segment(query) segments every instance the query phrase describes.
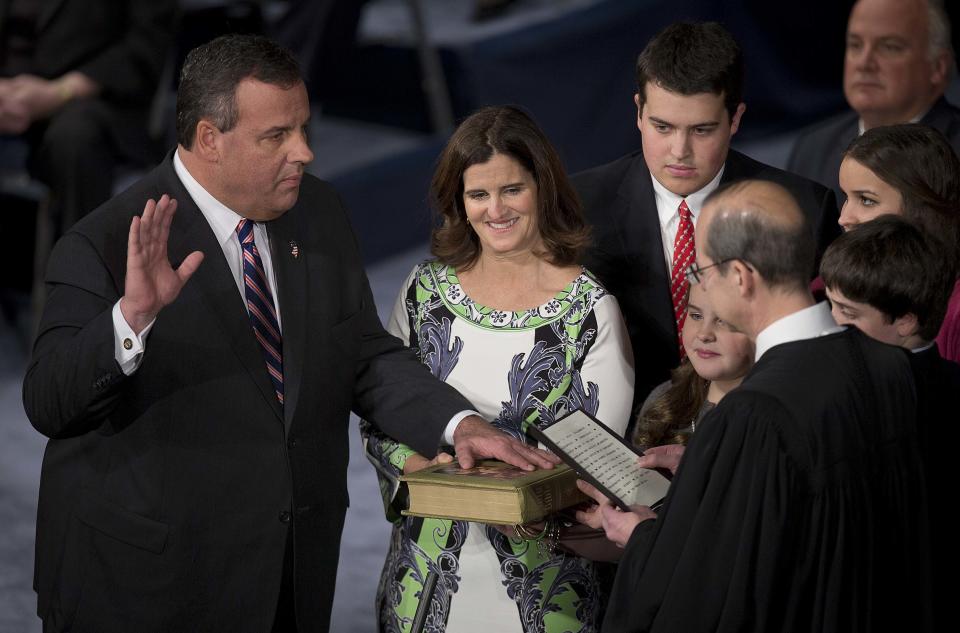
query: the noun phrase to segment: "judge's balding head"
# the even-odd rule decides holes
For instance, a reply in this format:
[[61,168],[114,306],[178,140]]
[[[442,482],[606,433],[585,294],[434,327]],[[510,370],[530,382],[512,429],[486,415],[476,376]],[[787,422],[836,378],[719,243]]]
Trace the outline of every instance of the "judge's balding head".
[[719,318],[749,334],[754,334],[757,313],[769,314],[774,302],[789,296],[808,297],[807,288],[814,263],[815,243],[805,216],[793,196],[780,185],[771,182],[754,180],[737,182],[720,188],[707,198],[696,229],[697,259],[698,271],[693,281],[701,283],[713,302]]

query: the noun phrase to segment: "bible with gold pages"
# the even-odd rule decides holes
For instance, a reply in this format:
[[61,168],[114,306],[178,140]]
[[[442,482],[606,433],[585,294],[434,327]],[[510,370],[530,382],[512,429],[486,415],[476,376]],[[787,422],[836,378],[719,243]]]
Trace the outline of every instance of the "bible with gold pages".
[[576,487],[577,474],[563,463],[552,469],[540,469],[529,472],[502,462],[486,460],[469,469],[462,469],[456,461],[446,464],[440,464],[400,477],[408,486],[409,508],[403,511],[404,515],[442,518],[500,524],[521,524],[537,521],[559,510],[589,500]]

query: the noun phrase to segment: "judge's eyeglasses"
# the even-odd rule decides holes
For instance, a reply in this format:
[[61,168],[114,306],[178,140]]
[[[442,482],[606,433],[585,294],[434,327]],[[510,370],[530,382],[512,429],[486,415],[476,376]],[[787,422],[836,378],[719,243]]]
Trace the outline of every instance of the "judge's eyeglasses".
[[704,267],[700,267],[695,261],[688,266],[685,272],[685,277],[688,283],[692,285],[701,283],[703,279],[703,273],[707,270],[727,263],[736,260],[740,260],[750,273],[754,271],[749,265],[740,258],[732,257],[714,263]]

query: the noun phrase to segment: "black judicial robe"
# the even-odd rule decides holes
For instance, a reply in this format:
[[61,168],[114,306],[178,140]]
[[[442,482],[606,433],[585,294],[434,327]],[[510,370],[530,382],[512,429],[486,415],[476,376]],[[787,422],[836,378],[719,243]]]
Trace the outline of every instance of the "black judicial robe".
[[659,518],[640,524],[632,535],[619,566],[603,631],[719,631],[848,632],[881,630],[930,631],[927,506],[916,436],[916,399],[907,352],[873,341],[852,327],[817,339],[780,344],[767,351],[741,384],[704,418],[688,447]]
[[[925,465],[930,511],[932,566],[934,578],[946,578],[954,572],[957,556],[954,521],[954,505],[951,501],[955,496],[955,454],[958,446],[957,427],[960,405],[957,400],[960,389],[960,365],[941,357],[935,342],[930,348],[910,355],[915,377],[918,402],[918,433],[921,455]],[[942,582],[933,586],[933,609],[937,630],[948,629],[954,597],[951,584]]]

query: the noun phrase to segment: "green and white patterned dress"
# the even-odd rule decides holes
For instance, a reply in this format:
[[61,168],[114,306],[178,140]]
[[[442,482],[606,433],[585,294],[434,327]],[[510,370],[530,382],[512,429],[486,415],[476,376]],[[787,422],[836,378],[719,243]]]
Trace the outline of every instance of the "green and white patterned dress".
[[[584,409],[623,434],[630,412],[634,375],[629,343],[617,301],[585,270],[555,297],[539,307],[515,312],[495,310],[475,303],[464,292],[453,269],[436,263],[427,263],[414,268],[398,300],[387,328],[414,348],[433,374],[460,390],[493,425],[519,438],[530,423],[544,427],[569,410]],[[542,556],[535,544],[512,539],[484,524],[435,519],[400,517],[397,478],[411,450],[363,424],[367,456],[377,469],[388,519],[395,522],[377,596],[380,631],[409,632],[419,605],[425,599],[423,631],[461,633],[480,630],[485,633],[597,631],[603,606],[595,570],[591,561],[561,554]],[[424,584],[433,589],[429,596],[422,595]]]

